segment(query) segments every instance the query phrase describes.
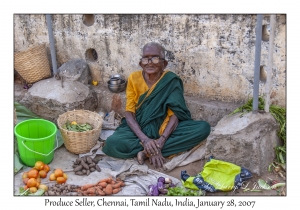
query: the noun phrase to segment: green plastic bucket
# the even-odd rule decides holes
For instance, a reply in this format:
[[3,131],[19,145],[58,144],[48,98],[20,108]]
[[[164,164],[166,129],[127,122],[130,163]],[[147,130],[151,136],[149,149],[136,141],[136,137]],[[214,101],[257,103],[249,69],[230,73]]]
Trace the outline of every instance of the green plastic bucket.
[[31,120],[26,120],[19,123],[15,126],[14,132],[17,138],[18,148],[19,154],[21,159],[25,165],[33,167],[37,161],[41,161],[47,164],[53,160],[54,150],[58,147],[54,148],[57,129],[56,125],[49,121],[41,119],[29,119]]

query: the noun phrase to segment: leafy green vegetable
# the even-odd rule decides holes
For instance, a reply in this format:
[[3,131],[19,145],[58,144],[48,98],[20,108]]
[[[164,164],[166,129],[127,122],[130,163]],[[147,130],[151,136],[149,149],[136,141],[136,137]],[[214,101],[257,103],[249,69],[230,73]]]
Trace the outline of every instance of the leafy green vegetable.
[[30,193],[29,188],[26,190],[25,191],[23,187],[20,187],[19,190],[19,194],[15,194],[21,196],[25,196],[29,194]]
[[273,185],[272,184],[271,189],[275,189],[279,187],[285,186],[287,184],[283,183],[277,183]]
[[257,183],[258,183],[259,187],[263,189],[270,190],[271,188],[264,180],[260,179],[259,179]]
[[89,123],[75,124],[77,125],[70,123],[69,121],[65,123],[62,127],[62,128],[72,131],[77,132],[81,132],[88,131],[93,129],[91,125]]
[[26,190],[25,191],[23,187],[20,187],[19,190],[19,194],[15,194],[18,196],[39,196],[43,195],[45,191],[42,189],[38,189],[35,193],[31,193],[29,190],[29,188]]
[[30,196],[39,196],[43,195],[45,191],[43,189],[39,189],[34,193],[27,194]]
[[176,187],[168,188],[168,191],[166,195],[169,196],[204,196],[204,192],[201,191],[201,189],[197,190],[194,190],[188,189],[182,186],[178,186]]

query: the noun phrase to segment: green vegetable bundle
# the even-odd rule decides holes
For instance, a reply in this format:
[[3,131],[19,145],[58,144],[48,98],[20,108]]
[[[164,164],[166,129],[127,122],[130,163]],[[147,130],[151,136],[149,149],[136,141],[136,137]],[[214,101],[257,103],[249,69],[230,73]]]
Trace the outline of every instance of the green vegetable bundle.
[[168,191],[166,195],[169,196],[203,196],[205,195],[204,192],[199,189],[200,190],[194,190],[188,189],[182,186],[175,186],[177,187],[168,188]]
[[87,123],[79,124],[73,124],[69,122],[67,122],[61,127],[70,131],[81,132],[88,131],[93,129],[91,125]]

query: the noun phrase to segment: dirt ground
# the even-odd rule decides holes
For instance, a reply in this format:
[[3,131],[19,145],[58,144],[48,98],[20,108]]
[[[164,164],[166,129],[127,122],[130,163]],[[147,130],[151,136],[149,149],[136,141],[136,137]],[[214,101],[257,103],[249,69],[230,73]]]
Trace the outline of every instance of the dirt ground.
[[[206,193],[206,196],[286,196],[286,186],[281,188],[277,190],[268,190],[260,189],[257,183],[258,178],[267,181],[270,179],[275,180],[279,182],[285,182],[285,180],[276,173],[267,171],[259,177],[255,175],[240,189],[228,192]],[[148,159],[144,162],[148,167],[150,169],[163,173],[180,180],[180,172],[185,169],[190,176],[194,176],[201,172],[206,161],[207,160],[200,160],[181,167],[177,167],[171,171],[167,172],[162,169],[155,169],[152,164],[151,166]],[[61,167],[63,170],[70,169],[70,161],[76,159],[78,156],[67,151],[64,145],[55,151],[55,152],[53,161],[48,165],[52,168]],[[28,170],[28,167],[25,167],[18,172],[15,176],[14,186],[15,188],[15,193],[17,193],[20,186],[24,186],[23,185],[21,177],[23,172]],[[97,174],[91,174],[87,177],[81,178],[83,182],[92,183],[91,179],[92,180],[97,179]],[[76,183],[78,176],[68,174],[71,181]],[[245,191],[246,188],[249,191]],[[250,191],[254,189],[256,191]]]

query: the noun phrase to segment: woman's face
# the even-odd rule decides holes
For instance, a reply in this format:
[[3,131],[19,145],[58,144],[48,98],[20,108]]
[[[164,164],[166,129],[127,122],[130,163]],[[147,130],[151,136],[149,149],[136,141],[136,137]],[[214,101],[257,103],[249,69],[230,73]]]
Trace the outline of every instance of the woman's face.
[[140,65],[147,74],[157,74],[165,69],[166,65],[165,66],[166,62],[165,60],[158,60],[160,61],[156,64],[152,63],[152,62],[150,59],[153,57],[157,57],[161,58],[160,48],[154,45],[153,46],[149,46],[144,49],[143,53],[142,58],[149,58],[148,63],[149,64],[142,64],[140,60]]

